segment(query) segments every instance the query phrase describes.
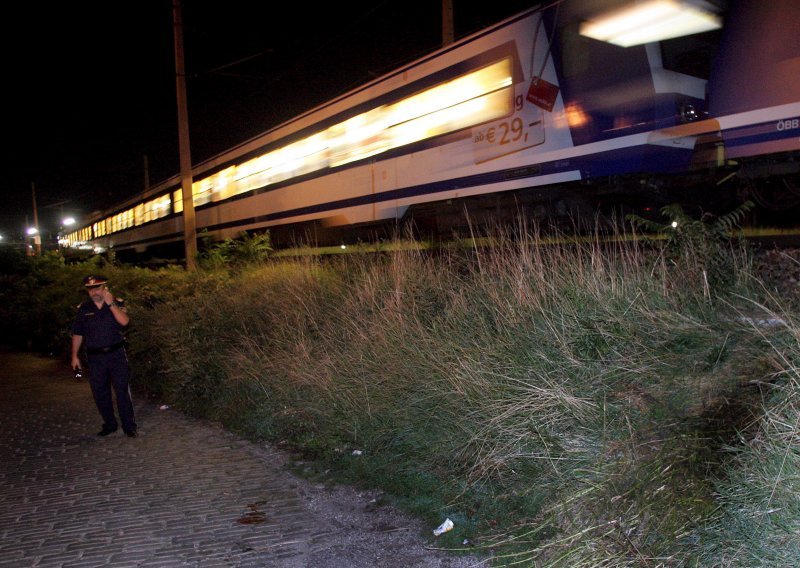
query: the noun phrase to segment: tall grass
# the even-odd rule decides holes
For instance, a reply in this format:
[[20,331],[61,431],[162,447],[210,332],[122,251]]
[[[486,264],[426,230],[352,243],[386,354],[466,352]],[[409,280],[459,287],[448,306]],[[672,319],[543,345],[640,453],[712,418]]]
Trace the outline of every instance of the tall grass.
[[759,385],[763,398],[763,415],[746,438],[739,439],[740,443],[726,448],[732,457],[725,474],[716,480],[715,497],[718,507],[692,535],[698,550],[695,561],[698,566],[728,567],[741,566],[764,567],[797,565],[800,560],[800,328],[795,314],[776,310],[775,298],[771,307],[759,305],[759,319],[748,318],[755,334],[762,339],[766,350],[774,358],[774,372],[764,377]]
[[436,543],[457,550],[465,538],[500,566],[780,566],[798,554],[798,332],[796,314],[782,312],[780,327],[761,326],[781,303],[760,293],[751,276],[749,255],[745,249],[719,248],[710,276],[708,251],[698,255],[689,247],[653,248],[619,235],[545,241],[533,227],[491,233],[492,246],[425,251],[408,248],[358,257],[281,259],[228,274],[213,271],[175,279],[165,301],[159,297],[158,281],[135,272],[117,277],[139,291],[130,298],[136,383],[184,410],[219,421],[243,433],[292,447],[340,480],[378,487],[435,526],[447,515],[457,526]]

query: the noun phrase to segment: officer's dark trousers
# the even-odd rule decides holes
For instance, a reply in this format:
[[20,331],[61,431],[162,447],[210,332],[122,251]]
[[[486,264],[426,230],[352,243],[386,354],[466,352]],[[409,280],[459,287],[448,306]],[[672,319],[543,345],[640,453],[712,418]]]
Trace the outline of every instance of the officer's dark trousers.
[[125,349],[121,348],[109,353],[101,354],[93,354],[88,356],[89,370],[89,381],[97,408],[104,421],[104,427],[108,429],[116,429],[118,425],[114,412],[111,388],[113,387],[116,397],[119,415],[123,430],[128,433],[136,430],[133,407],[129,386],[129,378],[130,372]]

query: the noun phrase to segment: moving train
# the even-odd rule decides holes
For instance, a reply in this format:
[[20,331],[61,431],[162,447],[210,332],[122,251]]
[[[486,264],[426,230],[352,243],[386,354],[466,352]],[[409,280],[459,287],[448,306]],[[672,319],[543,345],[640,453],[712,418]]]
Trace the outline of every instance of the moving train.
[[[192,196],[198,232],[214,240],[270,229],[274,244],[336,244],[411,222],[418,230],[445,234],[492,219],[522,215],[542,221],[624,207],[639,212],[673,202],[724,212],[749,197],[764,211],[782,211],[775,219],[800,221],[800,0],[650,0],[634,3],[617,0],[563,0],[546,2],[439,49],[192,167]],[[178,175],[109,210],[95,213],[61,241],[65,245],[141,252],[183,242],[183,193]],[[662,30],[681,15],[641,13],[646,9],[689,11],[697,26],[688,32]],[[631,7],[639,10],[639,20],[628,30],[616,21]],[[648,36],[653,30],[667,37]]]

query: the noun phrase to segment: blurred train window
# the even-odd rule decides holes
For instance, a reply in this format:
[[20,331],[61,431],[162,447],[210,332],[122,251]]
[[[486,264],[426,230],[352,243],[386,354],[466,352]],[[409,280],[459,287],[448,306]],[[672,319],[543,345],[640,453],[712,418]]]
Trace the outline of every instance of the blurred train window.
[[713,31],[661,41],[661,45],[663,68],[669,70],[708,80],[710,76],[711,66],[719,45],[721,34],[720,30]]

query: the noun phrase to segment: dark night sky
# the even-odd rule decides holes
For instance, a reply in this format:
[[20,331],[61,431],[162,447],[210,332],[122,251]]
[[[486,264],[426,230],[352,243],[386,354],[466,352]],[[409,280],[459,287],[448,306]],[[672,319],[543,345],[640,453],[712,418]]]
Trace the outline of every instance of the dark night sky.
[[[143,190],[145,155],[152,184],[176,174],[179,168],[171,4],[170,0],[118,0],[113,2],[90,0],[82,2],[20,4],[2,41],[6,57],[5,106],[6,172],[0,191],[5,205],[0,209],[0,233],[7,239],[33,221],[31,183],[35,184],[40,226],[43,232],[55,232],[63,215],[77,216],[114,204]],[[439,47],[441,40],[441,5],[439,0],[350,1],[314,8],[303,2],[288,2],[278,11],[274,2],[247,0],[184,0],[183,7],[190,134],[193,163],[200,162],[277,124]],[[530,6],[530,0],[503,0],[489,4],[453,0],[457,39]]]

